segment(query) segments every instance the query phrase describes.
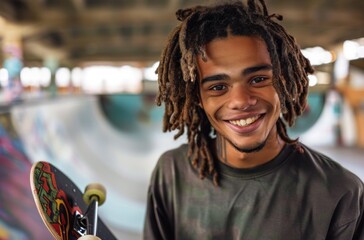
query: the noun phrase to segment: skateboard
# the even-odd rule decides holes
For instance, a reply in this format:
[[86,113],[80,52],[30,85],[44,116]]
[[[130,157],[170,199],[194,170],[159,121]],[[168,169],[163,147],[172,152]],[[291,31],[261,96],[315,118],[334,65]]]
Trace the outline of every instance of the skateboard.
[[117,239],[114,235],[97,215],[98,207],[105,201],[106,195],[106,190],[101,184],[91,184],[87,186],[84,193],[64,174],[53,165],[47,162],[42,161],[33,163],[30,174],[30,183],[35,203],[41,217],[46,226],[56,240],[94,239],[111,240]]

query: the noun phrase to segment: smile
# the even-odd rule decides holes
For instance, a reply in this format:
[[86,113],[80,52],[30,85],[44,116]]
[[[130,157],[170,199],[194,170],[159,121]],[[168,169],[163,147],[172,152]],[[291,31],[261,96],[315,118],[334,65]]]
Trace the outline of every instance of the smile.
[[243,127],[251,124],[255,122],[259,117],[259,115],[249,118],[237,120],[230,120],[229,122],[234,125]]

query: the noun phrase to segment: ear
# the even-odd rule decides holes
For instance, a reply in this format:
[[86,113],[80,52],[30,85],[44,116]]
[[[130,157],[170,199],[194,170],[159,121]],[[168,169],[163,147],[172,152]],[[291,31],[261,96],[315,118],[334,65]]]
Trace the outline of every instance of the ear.
[[201,96],[199,92],[198,94],[198,104],[197,104],[202,110],[204,108],[202,102]]
[[198,97],[198,105],[200,108],[204,108],[203,107],[200,95]]
[[197,91],[198,97],[198,106],[202,109],[204,108],[202,102],[200,91],[200,87],[201,87],[199,84],[200,84],[201,75],[200,74],[199,64],[198,64],[196,60],[197,71],[197,75],[195,84],[197,84],[199,85],[196,89],[197,89],[198,93]]

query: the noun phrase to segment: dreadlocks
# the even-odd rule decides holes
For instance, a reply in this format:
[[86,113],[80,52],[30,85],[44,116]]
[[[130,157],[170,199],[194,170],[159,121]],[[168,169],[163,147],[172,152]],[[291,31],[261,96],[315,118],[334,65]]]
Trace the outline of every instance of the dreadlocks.
[[197,6],[195,7],[176,11],[177,19],[181,22],[171,33],[166,47],[162,53],[158,70],[159,91],[156,101],[158,105],[165,104],[165,113],[163,121],[163,131],[169,131],[178,130],[175,139],[183,134],[186,127],[189,146],[188,154],[191,158],[193,166],[199,170],[200,178],[211,176],[215,185],[218,185],[218,175],[211,151],[212,128],[203,110],[199,106],[198,72],[196,60],[198,54],[205,58],[204,46],[216,38],[224,38],[229,35],[257,36],[264,40],[267,45],[273,67],[273,85],[277,92],[280,100],[282,113],[277,122],[277,130],[280,137],[289,144],[297,144],[297,139],[293,140],[287,135],[286,123],[291,127],[297,118],[303,111],[306,105],[306,99],[308,92],[308,74],[313,73],[313,69],[309,62],[302,54],[294,38],[287,33],[284,28],[274,20],[282,20],[282,16],[274,14],[269,15],[264,0],[247,0],[247,5],[240,2],[227,3],[220,5],[208,7]]

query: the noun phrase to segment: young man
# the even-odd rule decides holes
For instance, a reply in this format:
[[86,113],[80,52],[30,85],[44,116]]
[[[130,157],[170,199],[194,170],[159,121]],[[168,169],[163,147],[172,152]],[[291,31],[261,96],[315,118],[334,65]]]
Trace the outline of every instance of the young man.
[[304,57],[295,41],[277,21],[282,17],[274,14],[269,15],[264,2],[249,0],[246,5],[240,2],[230,3],[209,7],[198,7],[177,11],[177,17],[181,22],[174,30],[162,55],[158,71],[160,87],[156,103],[165,105],[164,131],[178,130],[176,138],[187,130],[188,143],[163,154],[153,173],[148,194],[148,204],[143,239],[197,239],[213,239],[276,240],[289,239],[320,240],[327,239],[334,240],[364,239],[364,208],[363,183],[354,175],[327,157],[309,148],[298,141],[290,139],[286,131],[286,125],[292,126],[305,107],[308,88],[308,74],[314,72],[309,61]]

